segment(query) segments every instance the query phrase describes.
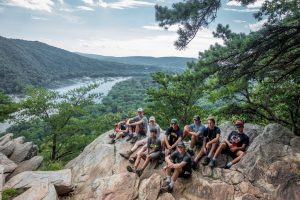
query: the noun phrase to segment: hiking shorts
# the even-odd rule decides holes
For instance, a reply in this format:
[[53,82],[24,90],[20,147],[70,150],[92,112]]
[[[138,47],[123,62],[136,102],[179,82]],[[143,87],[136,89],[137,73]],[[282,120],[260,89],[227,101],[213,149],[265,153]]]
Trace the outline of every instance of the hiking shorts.
[[236,152],[232,152],[230,149],[230,148],[226,142],[225,145],[226,143],[226,148],[222,150],[222,152],[220,153],[230,155],[231,158],[234,159],[237,157]]
[[160,158],[161,152],[159,151],[155,152],[154,152],[150,154],[151,160],[155,160],[159,158]]

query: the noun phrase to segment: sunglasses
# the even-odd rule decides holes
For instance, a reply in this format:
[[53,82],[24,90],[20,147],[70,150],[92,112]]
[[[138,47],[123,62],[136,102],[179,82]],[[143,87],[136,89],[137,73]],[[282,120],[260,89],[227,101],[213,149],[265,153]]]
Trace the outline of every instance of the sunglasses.
[[241,128],[245,127],[241,124],[236,124],[236,126],[235,124],[236,128]]

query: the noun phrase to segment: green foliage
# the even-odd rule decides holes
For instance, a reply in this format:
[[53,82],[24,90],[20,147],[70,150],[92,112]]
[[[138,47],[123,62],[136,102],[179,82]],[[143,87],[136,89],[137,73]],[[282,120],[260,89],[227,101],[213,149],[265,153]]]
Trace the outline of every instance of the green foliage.
[[155,6],[156,12],[156,21],[158,21],[160,26],[168,29],[171,25],[178,24],[182,25],[177,32],[179,36],[178,40],[174,43],[177,49],[184,49],[189,43],[196,35],[199,29],[203,27],[207,27],[216,17],[217,10],[221,7],[221,0],[202,0],[198,1],[194,0],[188,0],[181,2],[173,3],[171,9],[165,6],[161,6],[157,5]]
[[[57,48],[45,44],[40,42],[27,41],[23,40],[8,39],[0,36],[0,68],[1,72],[0,77],[0,87],[7,93],[17,93],[24,92],[24,85],[45,86],[51,83],[55,80],[61,80],[84,76],[95,77],[130,76],[143,75],[161,70],[161,68],[154,66],[150,67],[137,64],[132,65],[98,60],[89,58]],[[119,73],[121,69],[122,74]]]
[[157,73],[152,76],[154,81],[159,84],[159,88],[149,88],[147,92],[149,96],[149,103],[147,107],[146,112],[152,115],[156,116],[157,120],[161,125],[163,127],[167,127],[171,118],[177,118],[182,125],[188,124],[192,119],[192,116],[196,114],[206,115],[203,109],[196,104],[203,92],[204,88],[202,87],[203,83],[202,80],[197,77],[195,73],[189,70],[185,70],[183,74],[177,75],[172,75],[161,73]]
[[26,189],[20,189],[10,188],[6,188],[8,189],[4,189],[2,193],[2,200],[11,200],[15,197],[23,193],[23,191],[24,193]]
[[19,106],[15,103],[13,103],[11,98],[3,93],[4,92],[0,91],[0,122],[2,122],[7,119],[11,119],[12,118],[11,114],[17,111],[18,107]]

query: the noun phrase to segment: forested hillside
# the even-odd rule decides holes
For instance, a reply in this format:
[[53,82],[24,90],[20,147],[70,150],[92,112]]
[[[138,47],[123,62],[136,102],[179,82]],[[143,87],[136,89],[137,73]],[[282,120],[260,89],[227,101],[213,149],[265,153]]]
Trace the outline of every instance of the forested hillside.
[[196,61],[196,59],[195,58],[175,57],[160,57],[140,56],[120,57],[106,56],[91,54],[77,53],[80,55],[104,61],[110,61],[122,63],[138,65],[142,65],[159,66],[167,70],[172,71],[179,72],[183,71],[186,67],[187,63],[190,62]]
[[160,68],[153,66],[151,68],[147,66],[124,64],[97,60],[85,57],[36,41],[29,41],[13,39],[8,39],[0,36],[0,88],[9,93],[17,93],[22,91],[24,85],[29,84],[36,86],[43,86],[54,80],[59,80],[69,78],[87,76],[93,77],[108,76],[123,76],[147,74],[160,70]]

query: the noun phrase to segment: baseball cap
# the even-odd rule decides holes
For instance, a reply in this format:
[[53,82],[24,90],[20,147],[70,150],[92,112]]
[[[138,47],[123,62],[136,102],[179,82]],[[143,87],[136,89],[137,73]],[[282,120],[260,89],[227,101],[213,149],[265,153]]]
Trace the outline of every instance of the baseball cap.
[[236,127],[239,128],[244,127],[244,122],[241,120],[237,120],[235,124]]
[[173,124],[177,124],[177,119],[173,118],[170,123]]
[[152,115],[149,119],[149,121],[155,121],[155,117],[153,116]]
[[177,147],[184,147],[185,149],[185,145],[181,140],[177,145]]
[[199,115],[195,115],[193,119],[199,121],[201,120]]
[[137,112],[143,112],[143,108],[139,108],[138,107]]

